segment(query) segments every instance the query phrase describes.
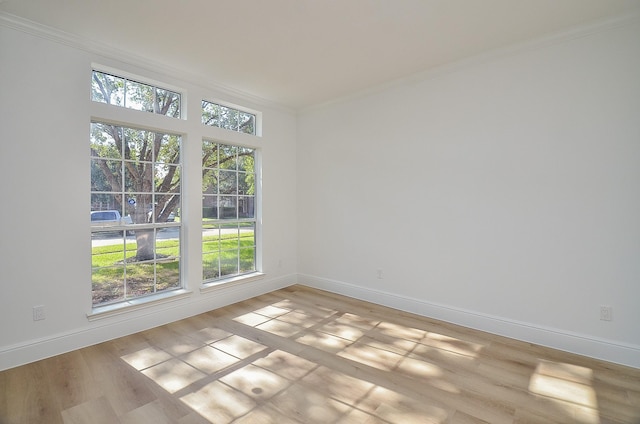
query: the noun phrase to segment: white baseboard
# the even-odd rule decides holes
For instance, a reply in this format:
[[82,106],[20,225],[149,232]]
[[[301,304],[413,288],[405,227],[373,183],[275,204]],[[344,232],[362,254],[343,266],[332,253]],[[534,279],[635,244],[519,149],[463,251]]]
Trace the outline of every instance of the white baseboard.
[[627,344],[554,328],[550,328],[490,315],[406,297],[384,291],[376,290],[348,283],[310,275],[298,274],[298,283],[307,286],[340,294],[423,316],[527,342],[623,365],[640,368],[640,346]]
[[128,315],[106,319],[82,329],[64,332],[42,338],[8,346],[0,346],[0,371],[127,335],[218,308],[272,291],[293,285],[297,283],[428,317],[503,336],[636,368],[640,368],[640,347],[553,328],[549,328],[434,303],[325,278],[302,274],[293,274],[282,277],[234,284],[200,296],[136,312],[134,319]]
[[297,279],[295,274],[275,278],[269,278],[265,277],[258,280],[250,280],[246,282],[235,282],[227,286],[221,286],[215,290],[197,296],[193,296],[142,310],[137,310],[89,323],[84,328],[58,333],[45,337],[7,346],[0,346],[0,371],[33,362],[67,352],[138,332],[222,307],[256,296],[296,284]]

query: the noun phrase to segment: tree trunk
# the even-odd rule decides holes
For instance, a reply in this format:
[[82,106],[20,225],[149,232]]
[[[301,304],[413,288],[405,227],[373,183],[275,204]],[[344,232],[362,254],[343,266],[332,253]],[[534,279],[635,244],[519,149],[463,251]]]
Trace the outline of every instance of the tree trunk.
[[136,229],[135,233],[137,245],[136,261],[145,261],[154,259],[155,244],[154,235],[154,229]]

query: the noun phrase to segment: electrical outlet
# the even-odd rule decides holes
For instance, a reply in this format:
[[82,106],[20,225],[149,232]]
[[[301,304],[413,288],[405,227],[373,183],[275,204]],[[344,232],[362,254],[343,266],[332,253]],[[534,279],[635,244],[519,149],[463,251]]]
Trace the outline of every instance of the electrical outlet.
[[45,319],[45,307],[42,305],[38,306],[34,306],[33,309],[33,319],[34,321],[43,320]]
[[383,270],[381,269],[377,269],[377,278],[379,279],[383,279]]
[[612,321],[613,318],[612,313],[612,306],[601,305],[600,310],[600,320],[607,321]]

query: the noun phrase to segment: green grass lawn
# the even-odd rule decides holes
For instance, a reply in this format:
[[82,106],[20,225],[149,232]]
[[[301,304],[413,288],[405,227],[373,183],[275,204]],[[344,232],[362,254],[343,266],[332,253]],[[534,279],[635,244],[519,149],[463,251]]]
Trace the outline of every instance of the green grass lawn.
[[[96,305],[179,287],[180,281],[180,273],[179,268],[180,248],[179,240],[157,240],[156,245],[157,261],[135,262],[137,243],[133,240],[126,240],[126,244],[122,243],[92,248],[92,268],[93,300]],[[203,237],[203,279],[212,279],[244,272],[255,270],[255,238],[253,230],[238,233]]]

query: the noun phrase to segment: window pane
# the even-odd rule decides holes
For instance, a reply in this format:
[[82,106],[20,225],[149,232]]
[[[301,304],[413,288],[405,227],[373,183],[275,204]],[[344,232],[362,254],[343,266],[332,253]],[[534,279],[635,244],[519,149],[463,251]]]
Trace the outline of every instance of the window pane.
[[219,173],[219,194],[238,194],[238,180],[237,182],[238,173],[235,171],[220,170]]
[[218,127],[220,127],[220,106],[216,104],[204,101],[202,103],[202,124]]
[[124,266],[113,266],[115,267],[99,268],[92,270],[92,297],[94,305],[123,300],[125,293]]
[[239,112],[238,110],[223,106],[219,106],[220,116],[220,127],[226,129],[237,131],[238,129],[238,121],[239,115],[238,117]]
[[91,156],[107,158],[121,159],[122,145],[123,134],[120,127],[98,123],[92,123],[91,125],[90,152]]
[[176,164],[180,163],[180,136],[176,135],[168,134],[164,134],[159,141],[160,143],[160,148],[157,157],[155,158],[155,162],[171,164]]
[[144,224],[152,222],[150,212],[152,210],[153,202],[153,197],[151,193],[137,193],[129,192],[125,198],[125,209],[130,216],[133,224]]
[[219,160],[218,167],[222,169],[233,170],[237,170],[237,154],[238,150],[236,146],[220,145],[218,146]]
[[239,247],[255,247],[255,223],[251,222],[240,222],[238,226],[239,228]]
[[180,196],[171,194],[167,194],[163,196],[156,195],[156,202],[153,209],[153,222],[161,223],[168,222],[175,222],[177,216],[180,203]]
[[154,293],[155,281],[155,274],[154,276],[155,267],[153,263],[135,263],[126,265],[126,298],[129,299],[148,294]]
[[156,270],[157,276],[157,290],[160,291],[170,288],[175,288],[179,283],[180,270],[179,269],[180,248],[179,233],[180,229],[177,227],[169,227],[160,230],[157,241],[156,258],[158,265]]
[[158,114],[164,115],[176,118],[180,118],[180,109],[181,97],[179,93],[172,92],[167,90],[160,89],[156,88],[156,100],[154,106],[154,112]]
[[158,134],[148,131],[131,128],[124,128],[124,142],[126,143],[124,153],[124,158],[135,162],[144,161],[150,162],[154,160],[153,153],[154,153],[153,148],[155,145],[156,138],[162,138],[163,134]]
[[111,266],[118,263],[122,264],[124,257],[124,252],[122,247],[123,243],[123,231],[100,231],[92,233],[92,268],[95,268]]
[[238,170],[247,172],[254,173],[255,171],[254,149],[244,148],[238,148]]
[[169,192],[175,192],[179,186],[181,177],[180,167],[175,165],[159,164],[155,164],[154,176],[156,192],[166,193]]
[[219,196],[218,213],[218,219],[237,219],[237,204],[236,206],[237,197],[233,196]]
[[105,159],[91,159],[91,191],[121,191],[122,183],[122,172],[121,168],[123,162]]
[[215,279],[220,277],[219,258],[219,252],[203,254],[203,280]]
[[255,134],[255,115],[245,112],[239,111],[239,131],[244,133],[251,134]]
[[202,239],[203,265],[203,279],[207,280],[208,279],[218,278],[220,274],[219,271],[219,261],[220,239],[220,225],[213,224],[205,219],[203,222]]
[[127,80],[125,84],[125,107],[136,110],[153,112],[153,87],[149,85]]
[[124,161],[124,190],[128,192],[150,192],[151,188],[150,184],[149,177],[153,164],[150,162],[142,162]]
[[255,195],[255,174],[239,173],[238,176],[238,194]]
[[238,249],[240,237],[239,236],[239,230],[237,224],[233,223],[221,225],[220,249],[225,250]]
[[157,276],[156,288],[157,292],[180,288],[180,281],[179,258],[173,258],[165,259],[158,263],[156,270]]
[[216,170],[206,169],[203,173],[203,185],[202,189],[205,194],[218,194],[218,171]]
[[122,106],[124,98],[124,91],[125,79],[95,71],[93,71],[92,80],[92,100],[98,102]]
[[238,218],[255,218],[255,197],[251,196],[242,196],[238,198]]
[[203,209],[202,213],[203,215],[203,219],[218,219],[218,196],[214,196],[205,195],[203,198]]
[[128,240],[124,245],[120,245],[116,246],[124,255],[124,263],[136,263],[137,261],[136,257],[137,253],[137,238],[132,236],[132,240]]
[[240,266],[239,273],[246,273],[255,270],[255,247],[245,248],[240,249]]
[[220,276],[236,275],[239,273],[238,260],[238,250],[233,250],[221,251],[220,264]]
[[205,141],[203,143],[202,152],[203,164],[203,168],[218,168],[218,144],[213,142]]
[[117,211],[121,216],[122,212],[122,200],[123,198],[121,194],[95,193],[91,195],[91,219],[92,225],[101,225],[105,223],[102,221],[115,220],[119,217],[114,216],[110,217],[98,212],[101,211]]
[[135,255],[131,255],[127,254],[127,263],[135,262],[138,263],[155,260],[156,256],[155,252],[156,246],[155,234],[156,230],[153,228],[135,228],[135,244],[127,245],[127,249],[133,251],[135,248]]
[[220,249],[220,226],[212,224],[207,224],[205,220],[203,223],[202,244],[202,249],[203,253],[217,253]]

